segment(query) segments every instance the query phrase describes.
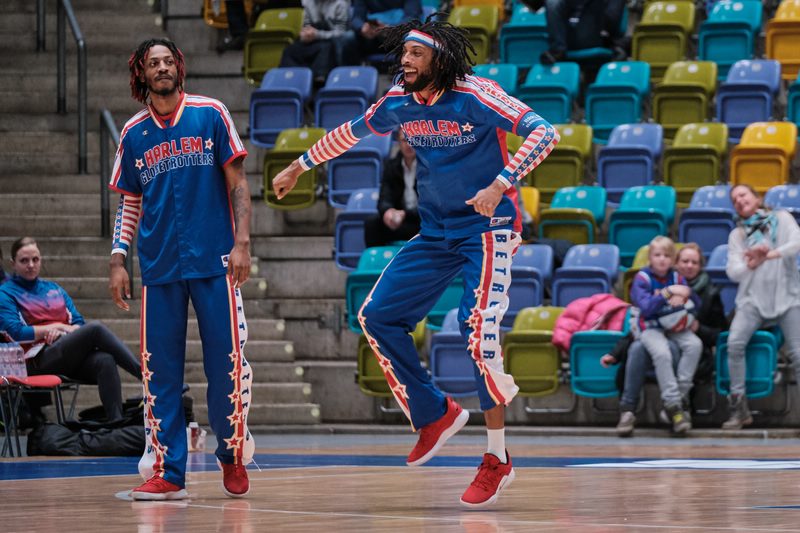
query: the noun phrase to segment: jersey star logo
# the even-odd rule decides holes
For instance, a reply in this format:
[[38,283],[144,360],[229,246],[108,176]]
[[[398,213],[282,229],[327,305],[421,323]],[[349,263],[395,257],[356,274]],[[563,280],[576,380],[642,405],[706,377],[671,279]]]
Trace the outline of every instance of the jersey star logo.
[[205,141],[205,145],[206,149],[211,150],[214,145],[214,144],[210,138]]
[[140,170],[143,168],[144,164],[142,159],[136,159],[135,166]]
[[461,126],[461,127],[464,132],[470,132],[473,130],[474,126],[468,122]]
[[148,130],[143,130],[142,134],[143,136],[147,136],[148,134]]

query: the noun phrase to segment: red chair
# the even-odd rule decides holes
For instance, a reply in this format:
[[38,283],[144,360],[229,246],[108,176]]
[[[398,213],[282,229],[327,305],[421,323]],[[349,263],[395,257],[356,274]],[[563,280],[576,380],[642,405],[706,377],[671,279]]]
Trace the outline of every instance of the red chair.
[[[0,388],[4,394],[7,401],[7,406],[10,412],[6,412],[6,408],[0,400],[0,413],[5,429],[5,441],[0,452],[0,456],[4,456],[8,448],[10,456],[14,458],[14,451],[13,442],[16,442],[17,456],[22,456],[17,423],[21,406],[22,392],[51,390],[55,399],[57,417],[59,425],[65,423],[64,410],[60,388],[62,381],[60,377],[55,375],[35,375],[26,377],[8,376],[0,376]],[[12,433],[15,439],[12,443]]]

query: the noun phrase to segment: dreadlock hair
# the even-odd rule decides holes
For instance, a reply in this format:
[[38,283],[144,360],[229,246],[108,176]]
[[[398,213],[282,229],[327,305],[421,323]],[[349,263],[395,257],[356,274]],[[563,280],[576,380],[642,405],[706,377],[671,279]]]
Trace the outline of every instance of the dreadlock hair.
[[464,79],[466,75],[473,74],[473,61],[469,53],[475,54],[475,50],[468,38],[468,31],[445,22],[432,20],[438,16],[447,16],[443,13],[434,13],[427,17],[425,22],[414,20],[384,29],[381,33],[384,37],[383,47],[395,65],[395,83],[400,83],[402,79],[402,67],[401,63],[405,36],[412,30],[417,30],[430,35],[439,43],[440,48],[433,48],[434,53],[431,67],[431,74],[433,78],[432,86],[435,91],[448,90],[454,87],[457,79]]
[[130,72],[130,84],[132,97],[141,103],[145,104],[149,95],[149,90],[145,81],[140,80],[145,69],[144,62],[148,52],[153,46],[160,45],[164,46],[169,49],[174,58],[177,71],[177,88],[182,90],[185,76],[185,66],[184,57],[182,53],[172,41],[166,38],[154,38],[143,41],[132,54],[128,61]]

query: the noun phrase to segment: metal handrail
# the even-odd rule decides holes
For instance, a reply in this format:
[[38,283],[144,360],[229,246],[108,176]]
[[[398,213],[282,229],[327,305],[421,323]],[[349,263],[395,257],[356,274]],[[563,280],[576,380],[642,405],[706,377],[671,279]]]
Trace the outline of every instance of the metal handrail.
[[[110,180],[111,171],[108,148],[109,141],[113,141],[115,149],[119,147],[120,141],[120,134],[112,115],[108,109],[101,109],[100,114],[100,185],[101,219],[101,236],[105,238],[111,236],[110,225],[110,207],[108,195],[108,184]],[[135,247],[131,246],[130,250],[125,259],[125,268],[129,276],[131,297],[134,295],[133,272],[133,259],[135,252]]]
[[46,30],[45,26],[46,12],[46,5],[45,0],[37,0],[37,41],[36,52],[45,51],[46,39]]
[[[87,58],[86,43],[71,4],[71,0],[57,0],[57,45],[57,112],[65,115],[67,111],[66,98],[66,36],[65,21],[68,21],[78,49],[77,67],[78,81],[78,174],[88,174],[87,153]],[[37,48],[41,38],[42,50],[44,47],[45,15],[44,2],[39,1],[37,5]]]

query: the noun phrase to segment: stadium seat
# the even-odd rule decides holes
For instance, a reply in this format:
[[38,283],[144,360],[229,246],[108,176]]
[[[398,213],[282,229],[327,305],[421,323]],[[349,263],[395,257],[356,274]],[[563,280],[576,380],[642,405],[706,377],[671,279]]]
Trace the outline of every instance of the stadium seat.
[[539,238],[562,239],[567,240],[575,244],[594,244],[598,228],[604,223],[606,204],[606,192],[604,188],[596,186],[561,187],[555,194],[549,208],[541,211],[538,226]]
[[474,71],[475,75],[495,81],[502,87],[504,91],[510,95],[515,96],[518,89],[518,65],[507,63],[500,63],[498,64],[482,64],[474,66]]
[[571,388],[576,395],[594,398],[612,397],[619,394],[616,384],[617,365],[606,367],[601,365],[600,360],[603,355],[610,352],[624,335],[621,331],[578,331],[572,337],[570,347],[570,358]]
[[293,42],[298,35],[302,26],[303,8],[285,8],[283,9],[267,9],[261,13],[255,25],[247,34],[244,45],[244,64],[243,68],[245,79],[253,85],[259,85],[266,71],[278,67],[284,48]]
[[693,31],[695,23],[695,6],[688,2],[672,1],[658,1],[647,4],[639,24],[634,29],[632,41],[632,59],[649,63],[651,67],[651,81],[655,82],[660,80],[670,63],[686,59],[689,37]]
[[485,63],[490,55],[493,42],[497,34],[499,22],[499,14],[495,5],[479,5],[477,6],[467,6],[453,7],[447,20],[453,25],[468,30],[470,40],[475,50],[475,54],[470,54],[475,65]]
[[384,269],[401,248],[400,246],[384,246],[368,248],[361,255],[356,270],[349,273],[347,279],[345,288],[347,323],[350,329],[357,333],[362,332],[358,319],[358,313],[364,301]]
[[[771,331],[757,330],[752,336],[746,347],[745,356],[745,384],[746,396],[750,398],[760,398],[768,396],[773,393],[779,346],[779,340]],[[717,341],[716,362],[716,387],[719,394],[726,395],[730,394],[730,376],[728,366],[728,349],[727,340],[730,332],[725,331],[720,334]]]
[[587,89],[585,108],[586,122],[593,128],[593,141],[605,145],[613,128],[620,124],[635,123],[641,120],[644,102],[650,95],[650,66],[645,62],[635,61],[611,62],[602,66],[595,81]]
[[716,246],[727,243],[730,232],[735,228],[734,220],[736,215],[730,197],[730,187],[726,185],[700,187],[695,193],[689,207],[682,212],[679,224],[679,241],[685,243],[694,242],[699,245],[706,259]]
[[557,348],[552,343],[552,333],[556,319],[562,314],[564,308],[547,306],[549,307],[530,307],[520,310],[510,332],[506,333],[503,343],[504,365],[505,371],[513,376],[516,384],[520,387],[519,395],[526,397],[546,396],[553,393],[558,389],[561,358]]
[[738,283],[733,281],[728,278],[726,271],[728,248],[727,243],[719,245],[713,249],[708,261],[705,269],[713,283],[720,288],[720,295],[723,305],[725,314],[728,315],[735,307],[735,300],[738,287]]
[[561,139],[552,151],[527,177],[528,183],[538,189],[542,202],[549,203],[553,196],[560,188],[580,185],[583,181],[586,163],[592,155],[592,130],[590,126],[579,124],[555,125],[560,135]]
[[328,75],[325,86],[318,92],[315,98],[315,126],[324,128],[329,131],[350,120],[364,113],[370,104],[374,102],[376,97],[378,84],[378,72],[376,68],[371,66],[347,66],[334,68]]
[[631,187],[647,185],[654,180],[656,166],[662,153],[663,129],[660,124],[625,124],[615,127],[609,139],[608,144],[599,151],[597,162],[597,178],[599,185],[606,189],[609,203],[616,204],[625,191]]
[[454,7],[493,6],[497,11],[499,20],[503,20],[505,17],[505,5],[503,0],[453,0],[452,5]]
[[728,125],[731,143],[738,143],[745,127],[752,122],[761,122],[770,120],[773,115],[773,102],[777,98],[781,85],[780,62],[773,60],[743,60],[735,63],[729,72],[726,82],[721,84],[717,93],[716,106],[717,120]]
[[518,190],[522,204],[525,210],[531,217],[535,223],[538,223],[540,210],[539,208],[540,194],[538,190],[534,187],[522,185]]
[[800,81],[796,80],[793,84],[789,86],[787,96],[787,120],[795,124],[800,129]]
[[448,311],[443,322],[441,330],[432,334],[430,343],[429,358],[431,377],[433,384],[446,395],[457,398],[462,397],[476,396],[478,392],[474,371],[474,364],[468,350],[467,342],[462,336],[459,328],[458,317],[458,307]]
[[716,88],[717,78],[717,68],[715,63],[708,61],[677,61],[669,66],[666,71],[662,82],[655,87],[653,94],[652,112],[654,121],[662,125],[664,129],[664,138],[671,140],[680,126],[687,123],[702,122],[710,118],[710,104],[713,99]]
[[761,2],[756,0],[734,0],[714,3],[705,21],[701,24],[699,32],[698,59],[715,62],[718,67],[718,76],[723,80],[726,76],[731,66],[737,61],[743,59],[749,59],[754,57],[756,41],[761,31],[763,6]]
[[462,277],[459,275],[452,280],[434,306],[429,312],[426,318],[426,327],[433,331],[439,331],[442,327],[446,315],[449,310],[459,306],[464,293],[464,282]]
[[796,184],[788,184],[771,187],[766,193],[764,197],[764,204],[774,209],[782,209],[786,210],[792,214],[796,220],[800,221],[800,185]]
[[609,243],[615,244],[619,247],[620,261],[624,267],[630,266],[636,253],[640,247],[650,242],[657,235],[669,235],[669,231],[673,222],[676,208],[675,191],[672,187],[660,185],[632,187],[624,193],[619,206],[611,215],[609,224],[608,237]]
[[592,245],[575,245],[569,249],[564,259],[562,267],[554,272],[551,292],[552,296],[552,304],[556,306],[566,306],[571,302],[577,299],[599,293],[610,292],[617,277],[620,263],[618,246],[611,244],[594,244]]
[[[357,351],[357,380],[360,391],[370,397],[387,398],[392,398],[393,395],[387,381],[379,362],[369,344],[365,335],[361,334],[359,340]],[[362,331],[359,327],[358,332]]]
[[519,87],[518,98],[530,106],[541,116],[553,124],[561,124],[571,122],[573,103],[578,94],[580,78],[580,69],[577,63],[571,62],[561,62],[548,66],[535,64],[530,70],[523,85]]
[[364,224],[367,219],[378,214],[377,204],[378,200],[378,188],[366,188],[356,190],[351,194],[344,211],[340,212],[336,217],[334,235],[334,260],[337,267],[346,271],[352,271],[357,267],[360,257],[366,247],[364,237]]
[[284,130],[279,134],[274,147],[265,154],[263,169],[265,201],[270,207],[281,210],[292,210],[301,209],[312,206],[316,199],[318,185],[317,178],[318,166],[301,174],[294,188],[282,200],[278,200],[272,188],[272,180],[278,173],[303,154],[318,140],[325,134],[325,130],[318,128],[298,128]]
[[540,54],[548,49],[548,32],[544,12],[532,12],[528,7],[521,3],[517,3],[514,7],[511,18],[500,30],[499,43],[499,58],[501,63],[510,63],[522,68],[529,68],[538,63]]
[[362,139],[348,151],[327,163],[328,199],[330,205],[337,208],[345,207],[352,192],[362,188],[379,188],[383,170],[383,161],[389,156],[392,143],[392,136],[371,135]]
[[255,145],[262,148],[272,148],[279,133],[285,129],[302,127],[304,120],[304,107],[311,95],[312,81],[312,71],[306,67],[286,67],[270,69],[264,77],[260,88],[251,93],[250,104],[249,129],[251,142]]
[[694,193],[699,187],[715,184],[719,181],[723,181],[722,170],[728,147],[728,126],[721,123],[690,123],[682,126],[678,129],[672,146],[665,148],[663,159],[663,174],[664,184],[674,187],[676,191],[678,204],[681,208],[687,206]]
[[203,19],[206,25],[216,29],[228,29],[229,26],[227,16],[227,11],[225,2],[219,2],[215,7],[213,0],[204,0],[203,5]]
[[544,297],[544,287],[549,284],[552,275],[553,265],[553,251],[550,246],[542,244],[522,244],[515,254],[511,269],[512,281],[509,290],[509,307],[504,316],[501,326],[506,330],[512,326],[519,311],[523,308],[542,305]]
[[770,187],[788,182],[790,175],[791,166],[795,154],[797,141],[797,126],[789,122],[756,122],[748,125],[745,129],[740,143],[732,149],[730,160],[730,177],[729,181],[731,185],[749,184],[758,192],[764,194]]
[[789,81],[794,80],[800,71],[800,2],[793,0],[785,0],[778,6],[774,18],[768,21],[766,28],[765,57],[777,60],[781,63],[783,79]]

